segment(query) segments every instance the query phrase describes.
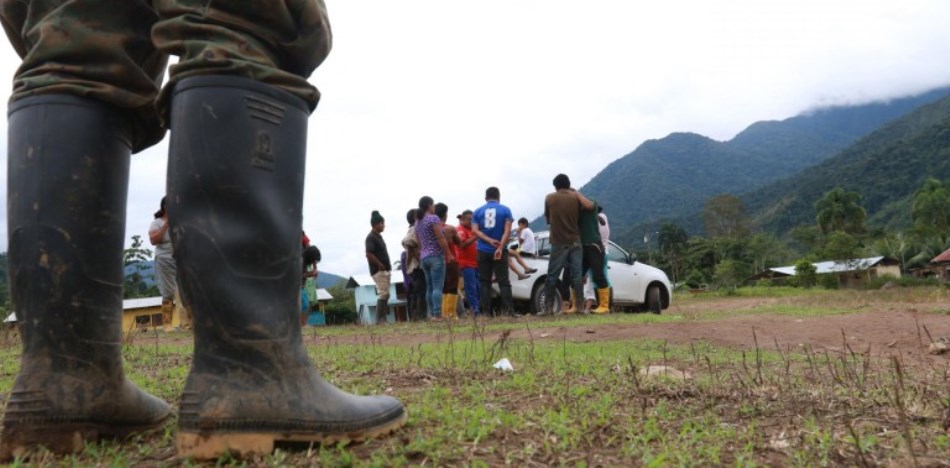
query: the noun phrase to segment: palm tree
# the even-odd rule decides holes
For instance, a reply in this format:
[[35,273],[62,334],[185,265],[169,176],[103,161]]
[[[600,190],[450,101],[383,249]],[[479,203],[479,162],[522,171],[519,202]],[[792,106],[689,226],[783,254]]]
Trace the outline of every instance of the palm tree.
[[841,232],[851,234],[861,234],[865,231],[866,210],[860,206],[861,195],[853,191],[847,191],[840,187],[836,187],[824,195],[815,205],[817,214],[816,219],[820,231],[826,235],[835,232]]
[[906,256],[915,254],[907,237],[901,232],[896,234],[887,234],[875,240],[870,247],[870,251],[873,255],[877,255],[901,261],[901,272],[906,271],[905,264]]
[[928,265],[931,260],[945,251],[950,241],[946,235],[939,235],[922,239],[913,251],[918,253],[907,260],[907,267],[918,267]]
[[924,236],[950,232],[950,185],[934,178],[928,178],[920,189],[915,192],[912,208],[912,217],[915,229]]

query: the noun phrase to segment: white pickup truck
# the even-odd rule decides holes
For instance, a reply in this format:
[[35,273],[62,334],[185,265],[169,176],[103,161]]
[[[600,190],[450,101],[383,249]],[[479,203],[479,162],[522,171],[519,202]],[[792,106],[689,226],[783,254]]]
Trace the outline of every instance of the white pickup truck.
[[[667,276],[662,270],[639,262],[630,254],[610,241],[608,252],[608,278],[612,284],[611,299],[611,310],[647,310],[657,314],[670,306],[672,297],[672,286]],[[544,302],[543,292],[547,269],[550,247],[548,230],[536,233],[536,242],[539,256],[533,258],[522,257],[531,268],[539,270],[525,279],[519,280],[515,274],[509,271],[512,285],[512,294],[515,301],[529,301],[531,311],[536,313],[542,309]],[[555,305],[559,309],[561,300],[560,294],[556,292]],[[498,291],[497,282],[493,286],[497,295]]]

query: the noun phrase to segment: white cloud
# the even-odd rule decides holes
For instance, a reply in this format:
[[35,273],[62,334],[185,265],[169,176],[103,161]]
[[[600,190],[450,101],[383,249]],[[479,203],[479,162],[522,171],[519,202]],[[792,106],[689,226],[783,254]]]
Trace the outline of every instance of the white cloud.
[[[567,172],[578,186],[647,139],[660,138],[673,131],[692,131],[725,141],[756,120],[787,118],[817,105],[849,103],[891,98],[950,83],[950,63],[944,59],[950,31],[945,25],[950,5],[939,0],[875,1],[840,0],[760,1],[745,0],[656,2],[536,0],[475,2],[354,0],[328,0],[336,42],[329,58],[311,79],[325,96],[310,122],[304,228],[323,252],[322,270],[344,275],[364,273],[363,241],[369,230],[369,212],[378,208],[387,219],[386,241],[395,260],[405,228],[404,214],[424,194],[449,204],[451,215],[481,204],[486,186],[497,185],[516,216],[536,217],[556,173]],[[165,188],[165,143],[133,157],[127,236],[144,234]],[[0,82],[8,82],[18,61],[9,46],[0,47]]]

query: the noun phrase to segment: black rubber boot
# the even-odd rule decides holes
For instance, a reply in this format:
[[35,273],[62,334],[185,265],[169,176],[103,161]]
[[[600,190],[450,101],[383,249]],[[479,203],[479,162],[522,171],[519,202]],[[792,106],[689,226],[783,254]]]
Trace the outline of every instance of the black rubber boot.
[[392,432],[406,422],[407,413],[399,401],[387,396],[363,397],[351,395],[326,382],[311,364],[301,340],[299,317],[299,291],[302,271],[300,240],[308,110],[303,102],[281,90],[244,78],[214,76],[187,78],[176,85],[172,99],[169,174],[169,210],[181,291],[194,316],[195,355],[180,404],[178,446],[179,456],[206,459],[222,455],[247,456],[271,452],[276,441],[320,442],[357,441]]
[[388,309],[388,299],[377,299],[376,312],[376,325],[383,325],[387,323]]
[[44,95],[17,100],[9,111],[8,179],[9,281],[23,346],[20,368],[4,412],[0,458],[8,459],[41,445],[57,453],[81,452],[86,441],[103,437],[120,437],[159,426],[170,413],[168,404],[139,389],[124,376],[120,347],[122,340],[123,256],[130,148],[118,111],[94,101],[66,95]]

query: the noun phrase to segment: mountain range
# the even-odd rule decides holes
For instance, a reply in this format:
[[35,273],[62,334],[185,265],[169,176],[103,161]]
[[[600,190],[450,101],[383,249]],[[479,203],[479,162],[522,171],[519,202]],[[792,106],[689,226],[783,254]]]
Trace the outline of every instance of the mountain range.
[[926,105],[883,126],[832,157],[789,177],[740,196],[752,218],[754,224],[769,232],[784,232],[800,224],[814,222],[814,204],[823,194],[836,187],[860,193],[869,217],[869,226],[894,230],[909,226],[912,197],[928,177],[944,180],[950,179],[950,96]]
[[695,133],[673,133],[662,139],[646,141],[630,153],[611,163],[580,190],[598,201],[609,215],[614,241],[629,246],[641,245],[643,234],[657,230],[662,221],[675,221],[693,234],[703,233],[699,213],[706,199],[724,192],[739,196],[762,228],[778,234],[814,216],[813,203],[827,190],[843,183],[842,174],[852,175],[850,187],[882,182],[877,177],[867,178],[876,166],[895,176],[884,190],[875,191],[867,200],[869,213],[876,222],[887,224],[894,221],[875,216],[878,210],[896,206],[894,197],[905,198],[917,188],[906,190],[923,176],[903,174],[903,158],[915,159],[908,169],[927,172],[934,161],[905,145],[926,146],[929,139],[942,136],[938,127],[950,86],[913,96],[861,105],[822,108],[783,120],[755,123],[724,143]]

